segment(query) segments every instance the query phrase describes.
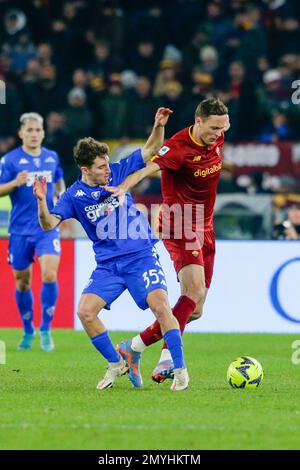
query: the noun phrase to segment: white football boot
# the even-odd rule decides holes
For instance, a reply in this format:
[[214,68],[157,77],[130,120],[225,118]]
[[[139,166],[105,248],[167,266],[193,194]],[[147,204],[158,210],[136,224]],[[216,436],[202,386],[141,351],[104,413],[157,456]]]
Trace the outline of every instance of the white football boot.
[[119,362],[115,363],[109,363],[107,370],[102,380],[100,380],[96,388],[102,390],[109,388],[112,388],[117,378],[127,373],[128,371],[128,367],[125,362],[121,356]]
[[176,368],[178,369],[174,369],[174,378],[172,384],[170,388],[173,391],[181,391],[187,389],[189,384],[189,376],[186,368]]

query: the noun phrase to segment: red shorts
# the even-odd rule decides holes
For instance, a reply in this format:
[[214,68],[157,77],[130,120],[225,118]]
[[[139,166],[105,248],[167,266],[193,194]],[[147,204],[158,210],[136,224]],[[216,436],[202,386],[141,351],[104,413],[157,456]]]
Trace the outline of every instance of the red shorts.
[[170,255],[177,273],[185,266],[192,264],[200,265],[204,267],[205,273],[205,283],[207,288],[209,288],[211,283],[213,272],[215,252],[215,236],[214,231],[208,231],[204,233],[204,242],[202,248],[199,243],[198,246],[191,250],[187,249],[185,240],[177,239],[163,239],[163,242]]

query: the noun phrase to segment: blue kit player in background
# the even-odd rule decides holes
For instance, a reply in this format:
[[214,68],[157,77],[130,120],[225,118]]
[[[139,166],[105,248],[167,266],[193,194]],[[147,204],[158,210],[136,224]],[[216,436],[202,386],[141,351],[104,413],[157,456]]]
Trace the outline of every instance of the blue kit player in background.
[[177,391],[187,388],[189,380],[184,361],[182,341],[178,323],[169,306],[165,277],[154,248],[157,239],[153,236],[146,218],[136,208],[130,193],[126,193],[124,203],[120,206],[120,201],[104,189],[105,185],[117,185],[128,175],[145,166],[145,161],[155,154],[163,143],[165,125],[171,111],[165,108],[158,108],[152,132],[143,148],[134,152],[127,158],[115,163],[109,163],[109,149],[107,145],[96,141],[90,137],[79,140],[74,150],[74,158],[81,171],[81,177],[62,196],[53,209],[49,211],[47,206],[45,178],[35,180],[34,192],[38,200],[38,212],[40,224],[44,230],[53,230],[63,219],[74,218],[80,221],[88,236],[92,241],[97,265],[83,291],[78,308],[78,315],[93,345],[108,362],[108,368],[104,377],[97,385],[98,390],[112,387],[118,376],[122,375],[129,369],[129,377],[134,387],[143,387],[140,371],[140,361],[141,353],[132,349],[130,340],[124,341],[115,348],[102,321],[97,317],[102,308],[108,308],[127,288],[139,308],[144,309],[150,307],[158,321],[174,362],[174,378],[171,389]]
[[35,333],[33,323],[33,297],[31,288],[32,274],[32,265],[36,251],[41,269],[42,277],[41,301],[42,305],[42,321],[40,327],[40,337],[41,347],[43,351],[49,352],[54,350],[54,343],[50,331],[50,326],[53,316],[58,293],[57,277],[60,255],[60,243],[58,230],[54,229],[47,233],[42,230],[38,222],[37,211],[37,202],[33,192],[33,187],[35,175],[44,176],[47,187],[47,204],[52,209],[54,196],[59,196],[65,189],[62,171],[57,153],[41,146],[44,137],[43,118],[38,113],[24,113],[20,118],[20,125],[19,136],[23,144],[2,157],[0,168],[0,196],[10,195],[12,207],[9,230],[10,235],[9,244],[9,262],[12,267],[16,285],[15,295],[18,308],[24,327],[24,333],[18,348],[20,350],[30,350]]

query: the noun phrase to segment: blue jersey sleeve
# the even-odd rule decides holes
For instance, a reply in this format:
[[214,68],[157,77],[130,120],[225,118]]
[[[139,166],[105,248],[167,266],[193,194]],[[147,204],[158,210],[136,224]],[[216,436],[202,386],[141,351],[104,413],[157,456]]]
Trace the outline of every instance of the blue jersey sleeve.
[[58,155],[56,153],[57,161],[57,165],[54,177],[54,182],[56,183],[64,178],[63,170],[60,164],[60,160]]
[[6,157],[3,157],[0,162],[0,184],[3,184],[12,181],[16,176],[15,171],[13,167],[12,162],[6,159]]
[[56,204],[50,212],[52,215],[57,216],[62,220],[64,220],[70,218],[77,218],[71,198],[67,189],[61,196]]
[[142,157],[141,150],[139,149],[132,153],[129,157],[123,159],[116,163],[111,163],[110,166],[111,169],[116,178],[115,184],[119,184],[130,174],[136,171],[145,167],[146,165]]

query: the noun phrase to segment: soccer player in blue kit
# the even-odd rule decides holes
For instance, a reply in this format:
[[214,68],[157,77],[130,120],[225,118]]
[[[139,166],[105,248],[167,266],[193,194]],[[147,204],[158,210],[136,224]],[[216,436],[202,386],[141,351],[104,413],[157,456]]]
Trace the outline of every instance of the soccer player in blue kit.
[[44,176],[47,187],[47,203],[51,209],[54,204],[53,199],[55,195],[60,195],[65,189],[62,171],[57,153],[41,146],[44,137],[43,118],[38,113],[24,113],[20,118],[20,126],[19,135],[23,144],[3,156],[0,163],[0,196],[10,195],[12,207],[9,230],[10,234],[9,245],[9,262],[12,267],[16,285],[15,296],[19,312],[23,323],[24,333],[18,348],[20,350],[30,350],[35,333],[33,323],[33,297],[31,287],[33,258],[36,251],[41,269],[42,279],[41,301],[42,305],[42,321],[40,327],[40,338],[42,351],[50,352],[54,350],[54,344],[50,330],[50,326],[53,316],[58,293],[57,277],[60,255],[60,247],[59,232],[56,228],[47,233],[42,230],[38,222],[37,213],[37,203],[33,193],[33,187],[35,175]]
[[140,371],[140,361],[141,353],[132,349],[130,340],[124,341],[115,348],[102,321],[97,316],[103,308],[109,309],[112,302],[127,289],[141,310],[150,307],[158,321],[174,362],[174,379],[170,389],[177,392],[188,387],[189,379],[184,360],[182,341],[178,323],[172,312],[168,302],[166,281],[154,247],[157,240],[153,235],[145,216],[138,211],[130,194],[126,193],[124,203],[120,206],[120,201],[104,189],[105,185],[117,185],[128,175],[137,170],[145,167],[145,161],[155,154],[163,143],[165,125],[171,112],[168,108],[158,108],[152,132],[143,148],[134,152],[128,157],[116,163],[109,163],[109,149],[107,145],[96,141],[90,137],[79,140],[74,149],[74,158],[81,171],[81,176],[61,197],[53,209],[48,210],[45,179],[35,179],[34,192],[38,200],[38,213],[41,226],[44,230],[53,230],[63,219],[74,218],[79,220],[92,242],[97,265],[82,293],[78,308],[78,315],[93,345],[108,362],[107,372],[97,386],[98,390],[112,387],[117,378],[129,369],[129,378],[134,387],[143,387]]

